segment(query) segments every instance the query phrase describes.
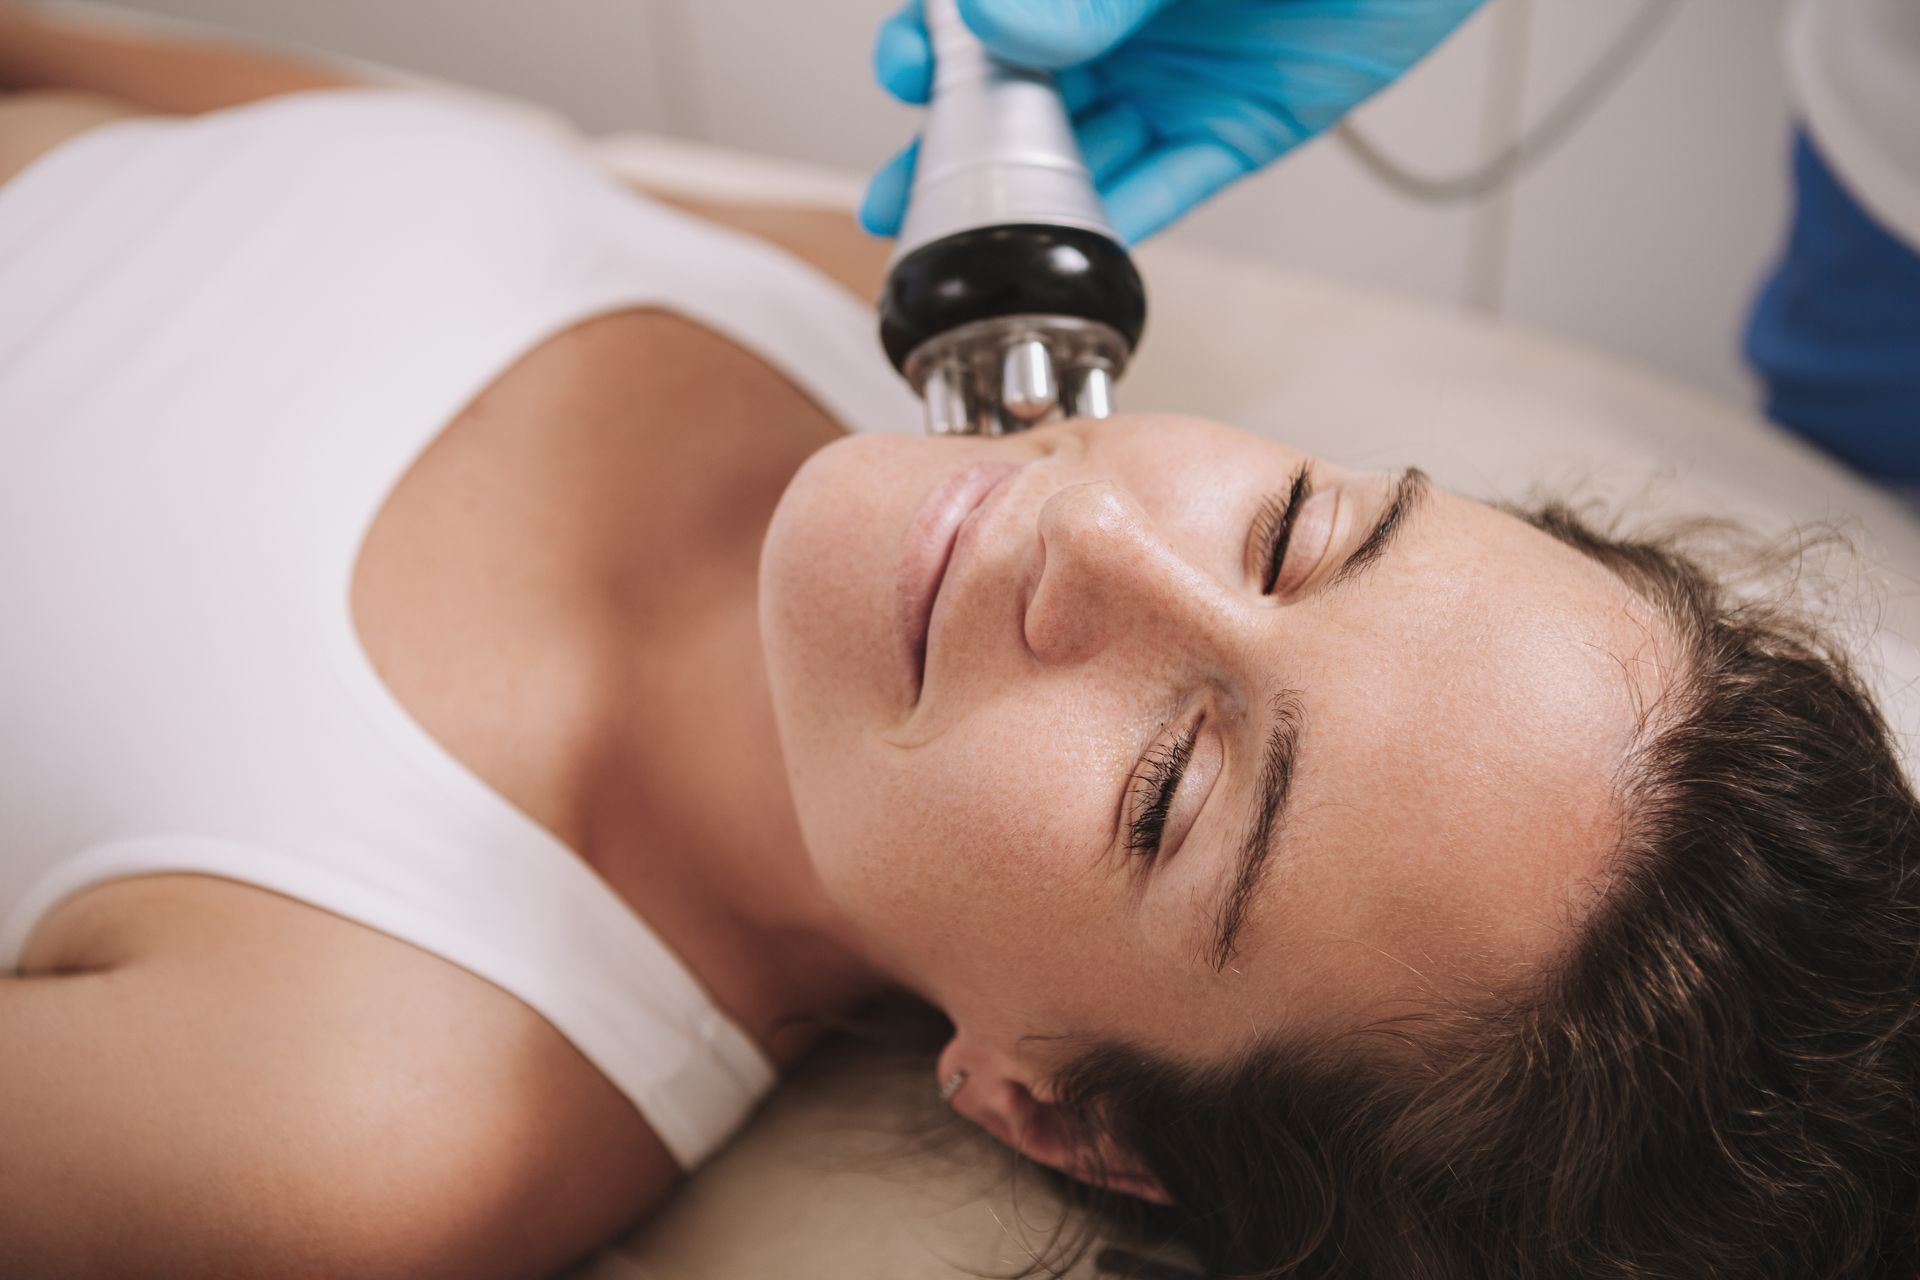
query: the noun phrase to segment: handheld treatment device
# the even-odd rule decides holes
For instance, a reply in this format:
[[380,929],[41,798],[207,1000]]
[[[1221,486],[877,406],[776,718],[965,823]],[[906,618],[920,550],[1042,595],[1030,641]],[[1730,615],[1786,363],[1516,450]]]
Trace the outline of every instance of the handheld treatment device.
[[934,53],[934,82],[908,208],[880,301],[881,340],[892,362],[925,403],[927,428],[934,434],[1002,434],[1065,416],[1107,417],[1113,413],[1113,383],[1124,373],[1145,325],[1146,303],[1141,279],[1106,215],[1051,75],[997,61],[963,23],[955,0],[926,0],[925,17]]

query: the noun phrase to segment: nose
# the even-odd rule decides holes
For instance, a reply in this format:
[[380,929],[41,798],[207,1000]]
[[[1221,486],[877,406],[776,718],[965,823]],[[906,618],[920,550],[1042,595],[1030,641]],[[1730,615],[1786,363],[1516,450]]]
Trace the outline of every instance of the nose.
[[1157,650],[1192,661],[1198,648],[1226,642],[1232,629],[1233,595],[1217,580],[1185,558],[1163,537],[1137,502],[1115,482],[1103,479],[1070,484],[1050,495],[1037,514],[1042,566],[1024,617],[1025,638],[1033,653],[1048,664],[1077,664],[1117,645],[1137,647],[1150,657]]

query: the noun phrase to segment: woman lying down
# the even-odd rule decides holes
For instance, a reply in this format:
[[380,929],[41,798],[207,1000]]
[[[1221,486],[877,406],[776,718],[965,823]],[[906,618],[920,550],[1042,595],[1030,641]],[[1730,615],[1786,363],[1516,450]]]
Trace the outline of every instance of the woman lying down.
[[1787,616],[1740,606],[1681,550],[1598,531],[1558,508],[1514,513],[1439,490],[1416,471],[1364,473],[1210,422],[1150,415],[982,440],[930,440],[872,344],[869,298],[884,250],[822,215],[668,209],[609,182],[566,137],[423,92],[346,87],[284,62],[84,35],[11,16],[0,45],[0,433],[0,706],[0,1272],[10,1276],[542,1276],[611,1237],[724,1140],[826,1022],[890,990],[920,996],[952,1021],[927,1087],[1028,1160],[1064,1174],[1117,1230],[1183,1240],[1218,1274],[1399,1277],[1868,1275],[1887,1267],[1916,1210],[1920,815],[1875,708],[1837,651]]

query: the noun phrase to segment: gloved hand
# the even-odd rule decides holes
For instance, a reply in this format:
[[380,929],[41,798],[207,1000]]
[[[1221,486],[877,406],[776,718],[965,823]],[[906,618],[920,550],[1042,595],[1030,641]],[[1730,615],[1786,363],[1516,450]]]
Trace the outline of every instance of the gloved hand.
[[[1239,177],[1259,169],[1332,126],[1344,114],[1406,71],[1470,15],[1482,0],[959,0],[964,19],[995,54],[1014,62],[1062,71],[1059,80],[1084,151],[1116,229],[1130,243],[1153,234]],[[925,103],[930,90],[932,58],[919,0],[913,0],[881,27],[874,56],[878,79],[890,92],[910,103]],[[916,151],[910,147],[874,176],[861,211],[861,223],[876,235],[896,235],[905,209]]]

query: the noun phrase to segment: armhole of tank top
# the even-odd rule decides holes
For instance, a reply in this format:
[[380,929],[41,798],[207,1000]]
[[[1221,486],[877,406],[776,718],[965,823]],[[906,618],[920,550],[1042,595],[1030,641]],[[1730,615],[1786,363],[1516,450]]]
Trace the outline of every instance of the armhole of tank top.
[[[572,902],[593,928],[624,931],[625,941],[615,941],[631,961],[664,982],[685,1023],[702,1027],[697,1039],[718,1058],[726,1079],[713,1084],[736,1095],[742,1111],[776,1079],[773,1065],[746,1033],[720,1010],[695,974],[581,858],[452,755],[409,714],[380,678],[353,625],[350,595],[353,572],[373,519],[416,460],[469,403],[516,362],[568,330],[602,316],[628,310],[673,308],[639,288],[615,283],[562,291],[492,331],[463,334],[448,344],[450,359],[471,359],[467,372],[448,381],[456,389],[433,426],[361,468],[328,538],[333,577],[326,586],[327,652],[342,688],[358,710],[360,722],[379,737],[399,763],[412,770],[459,810],[505,831],[513,847],[542,862],[544,883]],[[711,1116],[721,1109],[711,1104],[688,1108],[685,1099],[666,1099],[658,1088],[645,1111],[677,1158],[707,1150],[721,1139],[700,1133],[695,1122],[658,1113],[673,1109]],[[580,1045],[625,1090],[635,1072],[609,1069],[604,1054]],[[540,1001],[528,1001],[579,1044],[581,1040]],[[483,972],[490,979],[527,999],[520,987]],[[590,988],[595,974],[571,975]],[[589,994],[581,1003],[591,1006],[607,1003]]]

